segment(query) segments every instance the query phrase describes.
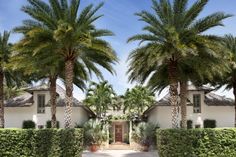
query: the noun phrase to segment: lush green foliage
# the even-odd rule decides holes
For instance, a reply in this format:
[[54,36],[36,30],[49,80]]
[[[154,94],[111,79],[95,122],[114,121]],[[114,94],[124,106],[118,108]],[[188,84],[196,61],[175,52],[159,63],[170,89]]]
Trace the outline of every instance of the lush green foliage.
[[204,128],[216,128],[216,120],[206,119],[205,119],[203,123]]
[[177,129],[159,129],[157,132],[157,146],[160,157],[236,157],[236,129],[191,129],[187,130]]
[[[46,123],[46,128],[52,128],[51,125],[51,120],[48,120]],[[60,128],[60,124],[58,120],[56,123],[56,128]]]
[[138,126],[137,125],[132,133],[132,138],[134,141],[143,145],[149,145],[154,143],[156,138],[156,129],[159,127],[150,123],[141,122],[143,123],[139,123]]
[[66,129],[68,130],[60,129],[51,129],[33,130],[29,129],[25,130],[23,129],[19,129],[13,130],[5,129],[0,131],[0,156],[3,157],[60,157],[81,157],[82,148],[83,144],[83,131],[80,129]]
[[102,117],[102,113],[106,113],[108,109],[112,107],[112,101],[115,97],[116,95],[112,87],[107,81],[102,81],[104,82],[97,83],[93,82],[91,83],[86,95],[86,99],[84,101],[86,105],[87,105],[92,108],[100,119]]
[[[116,55],[107,41],[100,39],[100,37],[113,35],[113,33],[108,30],[101,29],[97,29],[94,22],[103,16],[97,15],[97,11],[103,6],[103,2],[97,6],[91,4],[83,8],[80,8],[80,0],[75,0],[71,1],[65,0],[49,0],[48,3],[41,0],[28,0],[28,4],[22,7],[22,11],[29,15],[31,19],[24,20],[22,25],[15,28],[14,31],[19,33],[23,33],[24,37],[20,43],[25,44],[32,47],[18,47],[22,50],[26,50],[28,52],[33,50],[33,56],[39,53],[42,55],[47,55],[48,60],[44,59],[45,63],[50,63],[50,60],[54,60],[58,57],[63,60],[72,60],[80,63],[74,68],[78,68],[80,73],[80,78],[84,81],[83,79],[87,80],[93,71],[97,76],[102,77],[101,73],[97,66],[98,64],[111,72],[114,72],[111,66],[117,59]],[[55,61],[53,65],[57,65]]]
[[[168,79],[168,72],[175,72],[170,70],[168,67],[174,65],[179,75],[177,79],[182,79],[182,74],[189,74],[185,78],[189,79],[193,71],[201,77],[206,74],[205,70],[199,70],[199,66],[207,64],[210,65],[214,63],[214,59],[210,60],[210,58],[215,57],[223,50],[219,43],[220,39],[219,37],[212,35],[204,35],[204,32],[217,26],[223,26],[223,20],[231,16],[232,15],[225,14],[221,12],[217,12],[201,18],[198,17],[207,4],[208,0],[197,1],[188,6],[189,0],[175,0],[172,2],[165,0],[160,1],[154,0],[153,1],[152,9],[148,11],[142,11],[136,14],[139,18],[139,19],[147,24],[143,27],[143,33],[135,35],[128,40],[129,42],[134,41],[138,41],[142,44],[131,52],[129,56],[130,63],[128,71],[130,81],[136,81],[143,82],[148,81],[148,86],[149,86],[157,90],[170,83]],[[204,60],[205,57],[208,60]],[[190,70],[190,72],[186,72]]]
[[129,113],[130,114],[135,114],[139,116],[149,107],[155,102],[155,97],[153,92],[152,92],[148,89],[144,87],[140,86],[137,86],[133,88],[129,90],[129,88],[126,92],[124,96],[124,111]]
[[105,130],[104,127],[100,122],[101,121],[95,120],[89,120],[89,121],[85,123],[83,129],[84,127],[84,141],[85,145],[90,146],[88,145],[94,144],[101,145],[103,141],[104,142],[108,137],[107,136],[106,128]]
[[34,121],[30,120],[25,120],[24,122],[23,120],[22,127],[24,129],[35,129],[36,127],[36,125]]
[[[149,87],[156,91],[163,89],[169,85],[170,102],[172,106],[172,127],[176,128],[178,127],[177,118],[177,105],[179,93],[178,92],[178,83],[182,81],[185,82],[192,81],[200,82],[206,78],[212,78],[212,72],[216,72],[220,74],[224,71],[227,66],[218,63],[227,63],[222,60],[224,48],[220,42],[220,38],[214,35],[205,35],[205,32],[217,26],[223,26],[223,20],[231,16],[222,12],[217,12],[200,18],[200,15],[209,0],[204,0],[194,1],[191,5],[189,0],[175,0],[171,1],[167,0],[152,0],[153,3],[151,8],[147,11],[144,10],[136,14],[139,18],[140,21],[144,22],[143,32],[128,39],[128,42],[137,41],[141,44],[129,54],[129,59],[130,62],[128,71],[129,75],[129,80],[132,82],[136,81],[140,83],[145,83]],[[185,117],[186,104],[183,100],[186,96],[182,96],[181,105],[185,110],[182,110],[182,117],[184,120],[184,127],[186,126],[185,122],[186,116]]]

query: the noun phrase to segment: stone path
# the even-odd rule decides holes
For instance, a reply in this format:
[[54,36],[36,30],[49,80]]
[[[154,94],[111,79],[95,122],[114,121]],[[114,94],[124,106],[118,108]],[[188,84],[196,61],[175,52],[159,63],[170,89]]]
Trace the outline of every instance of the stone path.
[[158,156],[157,152],[141,152],[130,150],[103,150],[105,151],[100,151],[93,153],[86,151],[83,153],[82,157],[158,157]]

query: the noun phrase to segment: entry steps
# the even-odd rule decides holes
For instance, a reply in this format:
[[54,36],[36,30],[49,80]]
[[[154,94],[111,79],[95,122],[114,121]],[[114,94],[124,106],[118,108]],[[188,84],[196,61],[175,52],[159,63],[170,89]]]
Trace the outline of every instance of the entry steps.
[[108,150],[131,150],[131,148],[129,144],[123,143],[112,143],[112,145],[111,143],[107,149]]

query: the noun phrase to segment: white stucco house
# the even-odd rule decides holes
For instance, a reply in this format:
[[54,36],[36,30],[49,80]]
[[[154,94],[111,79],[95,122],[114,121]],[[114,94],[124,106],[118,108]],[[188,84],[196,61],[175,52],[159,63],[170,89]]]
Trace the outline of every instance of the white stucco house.
[[[26,90],[16,97],[5,101],[5,128],[22,128],[22,124],[24,120],[33,120],[36,124],[36,128],[45,128],[46,122],[51,119],[51,110],[49,104],[50,96],[49,89],[48,85],[44,84],[42,85],[33,87]],[[91,117],[94,117],[95,115],[89,108],[85,106],[74,97],[73,102],[72,125],[77,125],[75,124],[81,125],[85,122]],[[61,128],[64,128],[64,118],[65,96],[65,90],[57,84],[56,90],[57,94],[57,111],[56,116],[58,121]]]
[[[208,119],[216,121],[216,127],[234,127],[234,115],[235,117],[234,108],[234,100],[226,97],[217,95],[218,94],[213,93],[211,88],[201,87],[196,87],[192,85],[188,85],[188,92],[187,115],[187,120],[191,120],[193,124],[193,127],[198,126],[203,127],[204,120]],[[156,124],[158,124],[160,128],[171,128],[171,107],[169,103],[169,99],[170,97],[168,93],[166,96],[159,101],[154,105],[144,112],[144,115],[147,119],[147,121]],[[181,117],[180,112],[180,106],[179,108],[179,124]]]

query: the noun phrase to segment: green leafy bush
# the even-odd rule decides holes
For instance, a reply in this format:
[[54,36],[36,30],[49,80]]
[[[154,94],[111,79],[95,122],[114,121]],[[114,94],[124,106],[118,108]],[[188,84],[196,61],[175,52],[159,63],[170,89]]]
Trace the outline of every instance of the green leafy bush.
[[203,124],[204,126],[204,128],[216,128],[216,120],[206,119],[205,119]]
[[0,156],[3,157],[81,157],[82,150],[83,146],[83,131],[80,129],[42,129],[38,130],[30,129],[0,129]]
[[157,129],[157,147],[160,157],[236,157],[236,129],[187,129],[189,130],[181,129]]
[[89,146],[94,144],[99,145],[103,144],[101,143],[107,140],[107,134],[106,130],[105,130],[100,122],[96,120],[90,120],[84,124],[84,142],[86,146]]
[[143,145],[150,145],[155,143],[155,139],[156,137],[155,133],[157,128],[159,127],[155,125],[154,124],[142,122],[143,123],[139,123],[138,126],[135,127],[135,129],[132,134],[132,138],[134,141]]
[[[46,128],[52,128],[51,124],[51,120],[48,120],[46,123]],[[60,124],[58,120],[56,126],[58,128],[60,128]]]
[[36,125],[34,121],[30,120],[25,120],[24,122],[23,120],[22,127],[24,129],[35,129]]

